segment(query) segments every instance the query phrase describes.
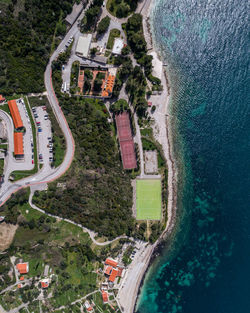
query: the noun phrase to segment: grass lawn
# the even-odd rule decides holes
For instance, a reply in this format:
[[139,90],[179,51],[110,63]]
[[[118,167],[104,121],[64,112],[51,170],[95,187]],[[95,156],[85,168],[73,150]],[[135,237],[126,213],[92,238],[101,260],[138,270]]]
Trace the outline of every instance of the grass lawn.
[[115,38],[118,37],[120,37],[120,30],[116,29],[112,29],[109,34],[109,36],[107,44],[107,49],[110,49],[110,51],[113,47]]
[[136,204],[137,216],[137,220],[160,220],[161,218],[161,180],[159,179],[138,179],[136,182]]
[[4,167],[4,159],[0,159],[0,175],[4,174],[3,173]]

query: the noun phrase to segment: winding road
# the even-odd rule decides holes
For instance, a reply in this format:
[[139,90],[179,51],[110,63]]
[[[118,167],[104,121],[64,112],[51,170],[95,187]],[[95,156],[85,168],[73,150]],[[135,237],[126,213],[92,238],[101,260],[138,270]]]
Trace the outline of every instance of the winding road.
[[[74,157],[75,145],[74,139],[70,130],[68,124],[59,104],[54,91],[52,84],[52,77],[51,79],[52,71],[51,66],[53,61],[56,60],[62,49],[65,49],[65,45],[70,38],[75,36],[79,33],[78,26],[78,20],[81,20],[92,1],[90,1],[86,8],[82,11],[79,17],[71,27],[57,48],[52,55],[47,65],[46,70],[44,76],[44,81],[46,89],[47,97],[59,124],[64,134],[66,142],[66,151],[64,159],[61,165],[54,169],[49,170],[41,169],[35,174],[13,183],[9,181],[4,182],[1,188],[0,193],[0,207],[10,198],[12,194],[23,188],[36,185],[40,185],[48,183],[57,179],[61,176],[67,171],[71,164]],[[0,110],[1,114],[4,118],[7,122],[9,117],[4,115],[3,111]],[[14,141],[10,137],[12,136],[13,132],[10,128],[9,142]]]

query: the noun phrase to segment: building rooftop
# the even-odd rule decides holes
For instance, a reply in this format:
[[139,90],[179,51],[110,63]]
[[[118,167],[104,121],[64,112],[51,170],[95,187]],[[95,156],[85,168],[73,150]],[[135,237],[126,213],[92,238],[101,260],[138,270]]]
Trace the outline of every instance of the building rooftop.
[[0,102],[5,101],[5,99],[0,93]]
[[11,100],[7,102],[9,103],[8,104],[10,111],[14,124],[14,126],[16,129],[24,127],[23,126],[23,124],[18,107],[17,106],[16,100]]
[[29,263],[27,262],[25,263],[18,263],[16,266],[16,267],[20,274],[27,274],[29,271]]
[[92,36],[91,34],[87,34],[87,35],[79,37],[76,49],[76,54],[78,54],[78,55],[86,58],[87,57],[88,57],[91,41],[92,40]]
[[102,291],[102,294],[103,302],[106,303],[108,302],[108,293],[106,291]]
[[83,7],[83,5],[82,1],[78,4],[76,3],[73,5],[72,12],[66,16],[65,20],[71,25],[73,24],[80,13]]
[[113,269],[109,278],[110,283],[111,282],[114,282],[116,277],[118,274],[118,270],[114,269]]
[[115,38],[115,39],[112,51],[113,54],[121,54],[122,49],[124,45],[123,40],[120,38]]
[[17,156],[22,156],[24,155],[23,140],[23,133],[19,133],[15,132],[14,135],[14,155]]
[[118,264],[118,262],[110,258],[108,258],[105,260],[105,264],[109,265],[113,267],[116,267]]
[[105,270],[105,274],[107,275],[110,275],[112,271],[112,266],[107,266]]
[[44,289],[49,287],[49,280],[48,279],[44,279],[42,280],[41,281],[41,287]]

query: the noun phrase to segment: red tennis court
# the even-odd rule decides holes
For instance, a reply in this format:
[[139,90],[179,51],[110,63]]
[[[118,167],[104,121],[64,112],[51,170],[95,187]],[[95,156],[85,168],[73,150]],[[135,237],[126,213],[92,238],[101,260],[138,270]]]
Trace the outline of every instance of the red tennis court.
[[135,154],[135,149],[133,140],[128,140],[130,141],[126,141],[120,142],[120,143],[122,158],[123,165],[124,169],[132,169],[137,167],[136,159]]
[[115,117],[117,128],[120,145],[122,160],[124,169],[132,169],[137,167],[134,143],[132,137],[131,125],[130,124],[129,115],[126,111],[122,113],[115,116]]
[[121,114],[116,115],[115,120],[116,118],[116,123],[118,132],[118,136],[120,141],[128,140],[132,140],[132,134],[130,125],[129,114],[126,112],[124,112]]

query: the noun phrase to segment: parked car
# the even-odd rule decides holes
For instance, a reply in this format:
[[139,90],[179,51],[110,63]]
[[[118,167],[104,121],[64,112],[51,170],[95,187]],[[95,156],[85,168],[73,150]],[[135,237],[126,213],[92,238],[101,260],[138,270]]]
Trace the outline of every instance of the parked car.
[[34,160],[32,158],[32,164],[34,164]]
[[37,125],[40,125],[40,122],[36,122]]
[[42,128],[40,128],[42,127],[38,128],[38,132],[42,132]]
[[39,159],[42,159],[43,157],[42,153],[39,154]]

